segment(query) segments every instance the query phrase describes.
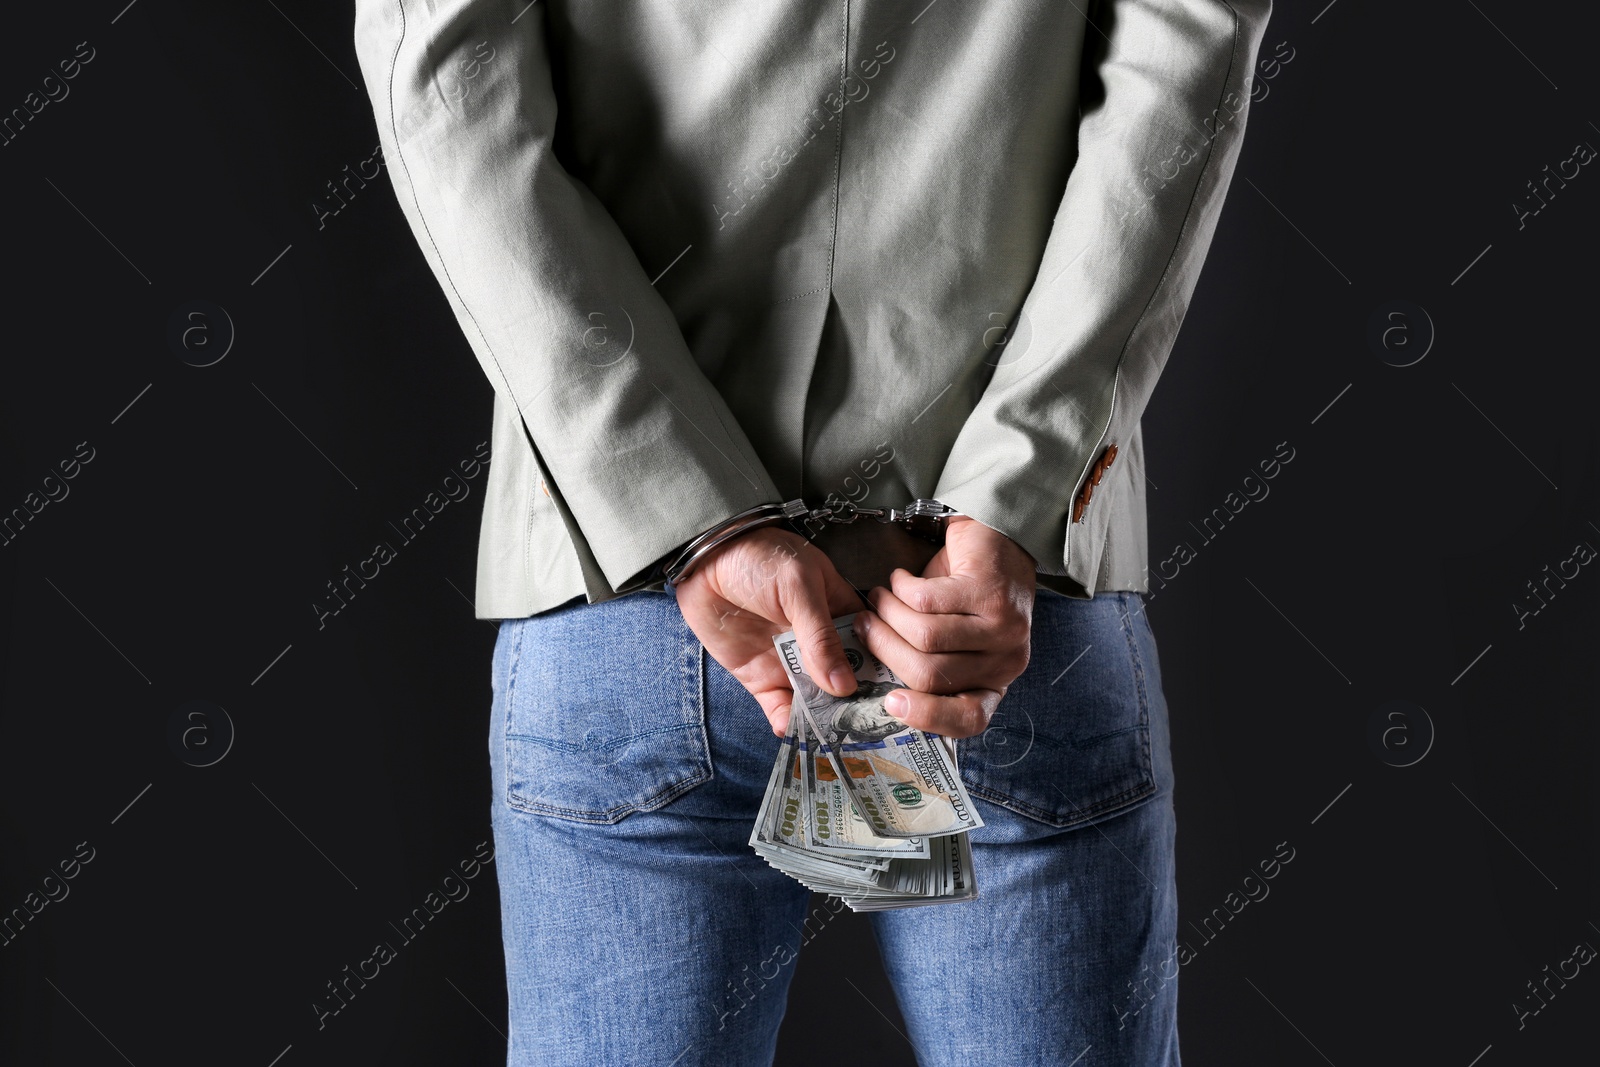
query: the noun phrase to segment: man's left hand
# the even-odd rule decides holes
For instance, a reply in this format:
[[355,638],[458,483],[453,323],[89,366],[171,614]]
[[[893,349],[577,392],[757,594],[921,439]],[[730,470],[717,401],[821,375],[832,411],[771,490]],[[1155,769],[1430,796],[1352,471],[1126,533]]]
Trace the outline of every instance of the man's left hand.
[[958,739],[983,732],[1006,690],[1029,662],[1032,608],[1035,592],[1035,561],[1016,541],[964,515],[948,521],[945,544],[918,577],[901,568],[891,574],[889,588],[875,587],[868,596],[876,611],[857,614],[856,630],[868,648],[909,687],[891,694],[885,708],[911,726]]

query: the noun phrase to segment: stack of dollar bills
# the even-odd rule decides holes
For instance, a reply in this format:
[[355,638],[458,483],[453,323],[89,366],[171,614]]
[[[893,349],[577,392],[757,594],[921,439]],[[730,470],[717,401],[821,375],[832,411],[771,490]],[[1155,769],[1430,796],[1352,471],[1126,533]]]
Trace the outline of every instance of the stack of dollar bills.
[[789,631],[774,639],[795,691],[787,735],[780,746],[749,844],[768,862],[816,892],[838,896],[855,911],[869,911],[972,900],[978,893],[968,832],[982,824],[958,772],[955,745],[946,738],[914,729],[886,714],[884,696],[904,684],[857,639],[852,615],[833,620],[859,684],[854,694],[840,698],[823,691],[802,669],[795,635]]

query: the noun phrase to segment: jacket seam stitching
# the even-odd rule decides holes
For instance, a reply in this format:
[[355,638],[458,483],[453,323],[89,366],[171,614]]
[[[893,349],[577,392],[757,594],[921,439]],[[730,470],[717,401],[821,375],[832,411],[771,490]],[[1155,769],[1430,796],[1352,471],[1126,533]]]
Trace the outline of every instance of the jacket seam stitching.
[[[848,45],[850,14],[850,0],[842,0],[841,48],[837,91],[842,105],[836,117],[835,151],[833,161],[833,190],[830,225],[830,244],[826,280],[821,288],[799,296],[812,295],[816,292],[831,291],[834,278],[838,230],[840,178],[845,101],[845,82],[848,71]],[[797,490],[803,490],[805,478],[806,409],[815,372],[817,359],[814,354],[806,379],[806,388],[801,394],[801,410],[799,418],[799,455],[797,465]],[[828,308],[825,303],[823,311],[823,332],[826,332]]]
[[830,222],[830,245],[826,288],[831,289],[834,277],[837,241],[839,205],[840,167],[842,155],[842,137],[844,117],[845,87],[848,64],[849,0],[842,0],[841,48],[838,87],[841,108],[837,116],[833,177],[832,216]]
[[459,291],[443,254],[432,234],[431,229],[423,212],[399,137],[397,120],[394,113],[394,80],[399,54],[409,29],[403,0],[397,0],[396,6],[400,12],[401,32],[391,58],[387,88],[391,133],[394,139],[396,156],[400,161],[417,215],[428,241],[439,261],[441,271],[453,295],[471,322],[485,351],[493,362],[507,395],[522,416],[522,404],[517,399],[498,356],[493,350],[473,311]]
[[828,291],[831,287],[828,285],[822,285],[801,293],[790,295],[771,302],[772,305],[775,305],[805,298],[805,297]]

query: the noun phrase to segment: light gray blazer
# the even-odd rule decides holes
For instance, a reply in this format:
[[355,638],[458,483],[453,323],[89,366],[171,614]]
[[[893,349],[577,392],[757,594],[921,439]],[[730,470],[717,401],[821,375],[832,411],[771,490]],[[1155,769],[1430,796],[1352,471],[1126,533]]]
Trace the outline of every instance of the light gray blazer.
[[652,565],[704,529],[752,505],[800,496],[886,506],[932,496],[1010,536],[1036,558],[1041,583],[1071,595],[1148,587],[1140,418],[1187,309],[1237,159],[1268,0],[356,0],[355,42],[396,197],[495,391],[493,450],[481,531],[476,607],[479,618],[524,617],[585,593],[594,602],[648,586]]

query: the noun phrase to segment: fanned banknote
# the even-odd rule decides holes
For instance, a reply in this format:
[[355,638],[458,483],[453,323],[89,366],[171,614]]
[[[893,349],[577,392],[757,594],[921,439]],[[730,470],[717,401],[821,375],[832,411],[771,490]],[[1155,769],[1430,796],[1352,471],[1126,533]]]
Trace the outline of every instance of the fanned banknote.
[[904,684],[858,640],[851,615],[833,621],[843,644],[845,657],[854,670],[859,684],[854,694],[838,698],[822,690],[806,675],[801,665],[797,641],[791,631],[774,638],[795,693],[794,709],[803,709],[812,733],[872,831],[880,837],[911,838],[963,832],[983,825],[961,780],[947,742],[892,718],[885,709],[884,697]]
[[877,874],[890,865],[887,857],[876,861],[860,857],[840,856],[836,858],[807,847],[805,802],[801,776],[797,773],[801,742],[792,728],[779,752],[750,841],[751,846],[771,864],[810,886],[815,882],[825,882],[842,890],[859,891],[875,887]]
[[856,855],[885,861],[897,856],[927,859],[930,855],[926,837],[894,838],[879,836],[860,814],[831,762],[821,752],[802,714],[799,726],[805,739],[799,750],[798,770],[802,778],[805,801],[807,845],[811,848],[837,855]]
[[[868,911],[970,900],[978,896],[972,853],[965,831],[982,823],[976,816],[952,833],[880,835],[856,798],[878,796],[864,787],[852,791],[838,761],[818,739],[797,685],[787,734],[781,743],[749,843],[768,863],[815,891],[838,896],[854,910]],[[911,731],[941,762],[932,773],[906,778],[903,763],[885,758],[843,765],[851,769],[883,767],[892,781],[930,795],[936,782],[951,799],[946,810],[972,809],[956,770],[954,746],[946,739]],[[874,682],[894,677],[858,643],[850,626],[853,616],[834,620],[846,644],[846,655],[861,677],[864,670]],[[926,814],[906,795],[888,799],[899,806],[903,800],[924,823],[935,823]],[[793,634],[783,634],[774,640],[786,661],[785,642],[793,656]],[[860,760],[859,749],[844,748],[845,759]],[[916,819],[899,816],[898,826],[912,825]],[[812,685],[801,671],[797,678]]]

